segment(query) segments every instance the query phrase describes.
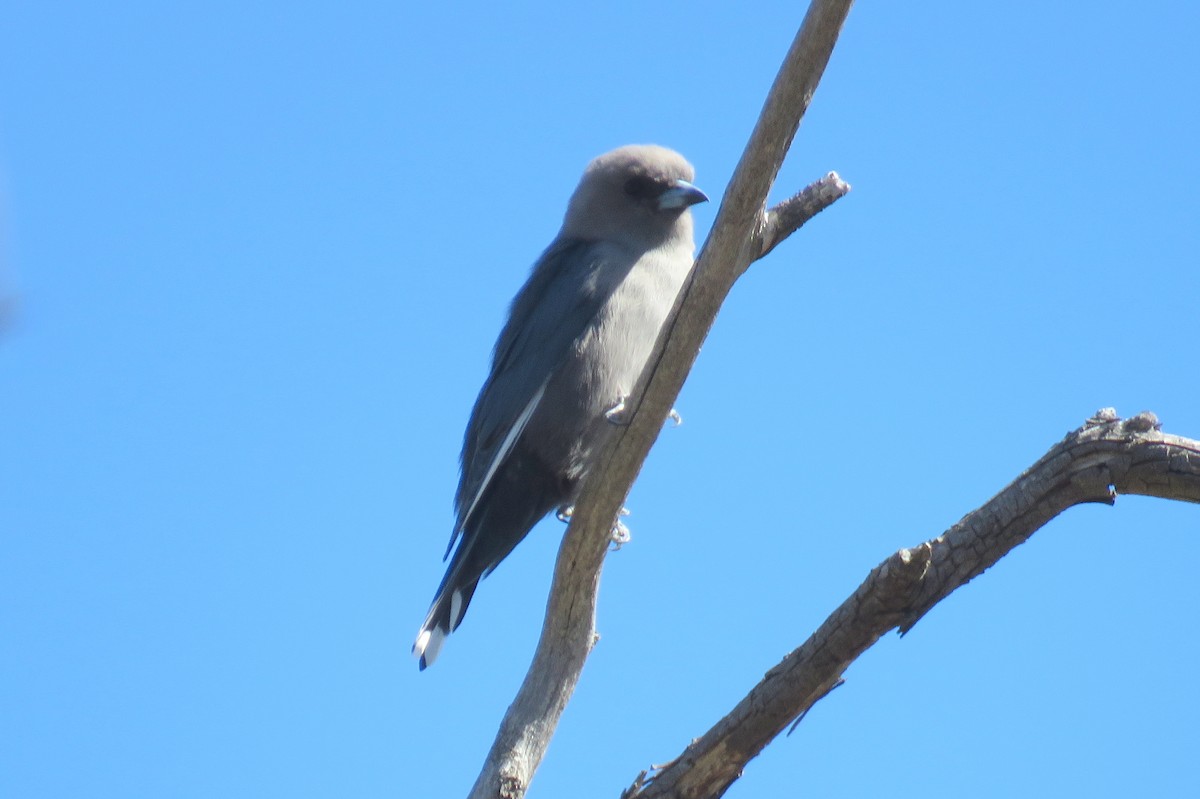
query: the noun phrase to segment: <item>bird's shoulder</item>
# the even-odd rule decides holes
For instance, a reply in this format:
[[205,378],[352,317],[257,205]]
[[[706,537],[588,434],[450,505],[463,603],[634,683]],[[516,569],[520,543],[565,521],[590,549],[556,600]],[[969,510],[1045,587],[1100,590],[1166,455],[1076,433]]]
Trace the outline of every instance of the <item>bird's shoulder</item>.
[[535,264],[527,280],[512,301],[507,321],[496,343],[493,360],[493,373],[510,368],[531,349],[537,349],[543,357],[538,359],[550,367],[552,362],[544,356],[559,354],[580,334],[621,282],[637,259],[637,255],[611,242],[592,239],[569,238],[557,240],[546,249]]

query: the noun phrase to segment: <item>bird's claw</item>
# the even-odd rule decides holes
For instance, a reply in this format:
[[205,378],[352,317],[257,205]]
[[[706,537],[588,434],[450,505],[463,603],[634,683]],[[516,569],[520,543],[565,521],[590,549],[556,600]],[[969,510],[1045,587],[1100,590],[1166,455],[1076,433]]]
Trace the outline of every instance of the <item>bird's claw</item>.
[[629,420],[626,416],[627,407],[626,403],[627,395],[621,395],[618,399],[615,405],[608,409],[604,414],[605,419],[611,423],[624,426],[628,424]]
[[672,408],[669,413],[668,417],[671,421],[674,427],[680,426],[683,422],[682,418],[676,409]]
[[[630,516],[630,511],[623,506],[618,513],[618,518],[611,530],[611,541],[614,550],[618,550],[631,540],[631,534],[629,529],[624,523],[620,521],[620,517]],[[555,515],[558,520],[564,523],[570,523],[574,513],[574,505],[558,507]]]
[[[628,527],[618,519],[611,530],[611,539],[613,550],[616,551],[620,549],[631,540],[631,533]],[[622,509],[626,515],[629,512]]]

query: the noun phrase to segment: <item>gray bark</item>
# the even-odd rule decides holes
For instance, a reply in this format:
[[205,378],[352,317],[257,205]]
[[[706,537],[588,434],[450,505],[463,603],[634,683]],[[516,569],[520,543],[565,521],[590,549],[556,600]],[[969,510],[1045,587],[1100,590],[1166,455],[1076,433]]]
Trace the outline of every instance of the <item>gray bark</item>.
[[936,604],[991,566],[1062,511],[1082,503],[1114,503],[1119,494],[1134,494],[1200,503],[1200,441],[1160,433],[1157,418],[1148,411],[1121,422],[1113,409],[1103,409],[1053,448],[993,498],[939,536],[912,548],[899,550],[874,569],[853,594],[798,648],[773,667],[732,711],[670,763],[640,774],[621,799],[704,799],[721,796],[765,746],[841,682],[841,673],[859,656],[893,628],[905,633]]

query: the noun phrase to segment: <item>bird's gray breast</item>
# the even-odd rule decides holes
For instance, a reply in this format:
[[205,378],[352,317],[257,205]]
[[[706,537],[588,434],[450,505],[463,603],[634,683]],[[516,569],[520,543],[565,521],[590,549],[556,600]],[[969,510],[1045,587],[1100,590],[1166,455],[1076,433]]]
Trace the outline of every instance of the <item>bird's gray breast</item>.
[[586,330],[578,345],[580,365],[587,379],[592,382],[602,404],[609,399],[613,403],[628,394],[641,372],[692,263],[689,249],[680,252],[652,250],[641,257],[612,293],[598,314],[594,325]]
[[[548,386],[545,401],[545,415],[537,426],[549,434],[544,440],[550,451],[570,475],[582,475],[610,425],[604,414],[629,394],[648,359],[661,329],[692,264],[691,246],[655,249],[637,256],[623,254],[626,265],[635,256],[633,265],[624,270],[614,269],[608,276],[617,281],[571,348],[570,354]],[[619,263],[620,253],[612,253],[613,260]],[[558,426],[552,432],[547,426]]]

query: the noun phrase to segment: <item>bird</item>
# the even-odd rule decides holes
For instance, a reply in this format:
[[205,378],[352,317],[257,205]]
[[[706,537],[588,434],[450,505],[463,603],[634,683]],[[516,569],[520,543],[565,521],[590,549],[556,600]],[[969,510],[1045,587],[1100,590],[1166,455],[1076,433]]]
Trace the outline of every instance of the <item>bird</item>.
[[448,635],[458,628],[478,585],[522,541],[536,523],[552,511],[566,514],[581,492],[585,478],[645,364],[694,261],[692,206],[709,198],[694,184],[694,167],[678,152],[656,145],[627,145],[594,158],[587,166],[568,203],[561,229],[536,262],[511,304],[508,318],[495,344],[490,369],[469,417],[461,453],[461,474],[455,497],[456,522],[443,561],[454,552],[412,648],[422,671],[435,661]]

